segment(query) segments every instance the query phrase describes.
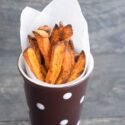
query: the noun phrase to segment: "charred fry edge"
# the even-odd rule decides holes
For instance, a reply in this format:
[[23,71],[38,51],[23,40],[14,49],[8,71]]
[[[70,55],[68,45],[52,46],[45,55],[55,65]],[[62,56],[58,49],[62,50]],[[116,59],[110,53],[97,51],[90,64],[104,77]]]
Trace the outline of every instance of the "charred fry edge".
[[61,33],[61,36],[62,40],[66,40],[66,39],[70,40],[71,36],[72,38],[73,32],[72,26],[73,25],[70,24],[66,25],[63,29]]
[[60,29],[58,25],[56,23],[52,31],[50,38],[51,45],[55,45],[59,40],[60,42]]

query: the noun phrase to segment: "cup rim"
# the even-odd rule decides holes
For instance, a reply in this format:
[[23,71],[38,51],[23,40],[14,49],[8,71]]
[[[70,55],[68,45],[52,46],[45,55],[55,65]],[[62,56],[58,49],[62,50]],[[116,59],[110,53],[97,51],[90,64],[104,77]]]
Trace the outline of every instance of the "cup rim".
[[23,53],[21,53],[18,59],[18,65],[17,63],[18,69],[23,77],[25,78],[33,84],[36,85],[43,87],[54,88],[63,88],[75,86],[86,80],[90,75],[92,72],[94,68],[94,61],[93,57],[91,53],[89,53],[89,57],[88,64],[90,64],[90,66],[86,68],[88,69],[85,71],[87,71],[84,77],[78,80],[74,80],[74,83],[69,82],[69,83],[59,85],[55,85],[49,84],[45,82],[43,82],[39,80],[35,80],[29,77],[26,73],[26,71],[25,73],[22,67],[21,62],[24,63]]

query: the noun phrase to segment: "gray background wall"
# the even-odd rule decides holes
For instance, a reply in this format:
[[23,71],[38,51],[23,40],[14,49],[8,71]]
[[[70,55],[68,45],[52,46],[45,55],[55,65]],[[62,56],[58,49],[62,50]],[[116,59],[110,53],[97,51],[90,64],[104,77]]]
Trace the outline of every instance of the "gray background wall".
[[[125,63],[125,0],[79,0],[83,13],[88,22],[89,28],[90,40],[91,46],[91,50],[94,56],[95,60],[95,68],[92,76],[89,83],[83,108],[82,118],[82,124],[87,125],[125,125]],[[20,46],[19,30],[20,22],[20,14],[22,9],[27,5],[31,6],[37,9],[41,10],[52,0],[31,0],[33,1],[25,0],[0,0],[0,125],[29,125],[28,111],[25,99],[23,88],[23,81],[18,72],[17,67],[17,59],[21,51]]]

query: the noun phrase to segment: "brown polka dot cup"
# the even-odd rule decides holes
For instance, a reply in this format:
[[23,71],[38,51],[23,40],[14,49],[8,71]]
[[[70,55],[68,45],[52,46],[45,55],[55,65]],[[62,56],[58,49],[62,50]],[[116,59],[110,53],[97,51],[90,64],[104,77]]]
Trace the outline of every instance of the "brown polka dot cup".
[[83,79],[74,81],[74,83],[70,84],[56,85],[52,85],[45,83],[38,84],[38,83],[29,77],[27,76],[24,64],[24,60],[22,54],[21,54],[18,61],[18,68],[24,80],[24,85],[27,102],[30,111],[29,113],[32,125],[80,125],[80,114],[82,109],[82,105],[84,101],[86,86],[88,82],[88,79],[90,75],[92,72],[94,66],[94,62],[93,58],[91,54],[89,54],[89,59],[86,73]]

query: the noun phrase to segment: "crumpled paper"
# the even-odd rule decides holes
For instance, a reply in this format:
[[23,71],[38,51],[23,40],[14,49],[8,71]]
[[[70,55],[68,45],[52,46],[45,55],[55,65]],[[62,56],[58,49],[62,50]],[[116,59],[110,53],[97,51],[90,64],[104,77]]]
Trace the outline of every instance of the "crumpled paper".
[[[88,57],[87,55],[90,53],[90,48],[88,32],[88,26],[86,21],[83,15],[79,4],[77,0],[53,0],[50,4],[45,7],[41,12],[30,7],[25,7],[22,12],[21,15],[20,24],[21,22],[20,31],[21,47],[23,52],[29,45],[27,38],[28,33],[29,34],[32,34],[32,31],[38,28],[39,26],[44,25],[48,25],[52,27],[54,27],[55,23],[59,23],[59,21],[61,21],[65,24],[71,24],[73,28],[73,33],[74,33],[72,38],[76,51],[81,52],[79,51],[84,50],[86,55],[86,67],[87,69]],[[38,80],[31,71],[26,63],[25,64],[25,65],[28,76],[40,83],[41,81]],[[84,75],[86,70],[85,70],[80,77],[77,79],[75,80],[80,80]]]

